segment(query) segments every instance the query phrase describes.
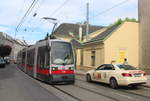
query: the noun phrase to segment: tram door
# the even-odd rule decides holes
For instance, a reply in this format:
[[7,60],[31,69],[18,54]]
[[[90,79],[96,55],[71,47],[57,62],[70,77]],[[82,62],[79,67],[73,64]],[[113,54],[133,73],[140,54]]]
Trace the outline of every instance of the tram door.
[[37,76],[37,57],[38,49],[39,48],[35,47],[35,53],[34,58],[34,62],[33,75],[35,79]]
[[42,46],[38,48],[37,57],[37,77],[40,79],[44,80],[47,78],[45,77],[49,75],[49,53],[46,46]]

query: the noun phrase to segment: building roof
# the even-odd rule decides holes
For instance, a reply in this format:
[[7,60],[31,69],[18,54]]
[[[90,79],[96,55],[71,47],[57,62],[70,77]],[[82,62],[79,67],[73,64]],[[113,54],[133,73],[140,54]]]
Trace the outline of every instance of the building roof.
[[82,45],[78,40],[72,39],[71,42],[73,46],[73,48],[82,48]]
[[[62,24],[55,30],[53,35],[56,36],[71,37],[78,39],[79,39],[79,24],[64,23]],[[91,33],[98,30],[105,27],[101,26],[89,25],[89,33]],[[82,25],[82,31],[83,37],[86,33],[86,25]]]
[[85,44],[97,41],[101,42],[105,41],[103,40],[105,39],[114,31],[119,27],[119,25],[115,25],[111,27],[110,27],[105,31],[101,33],[95,37],[88,41],[83,44]]

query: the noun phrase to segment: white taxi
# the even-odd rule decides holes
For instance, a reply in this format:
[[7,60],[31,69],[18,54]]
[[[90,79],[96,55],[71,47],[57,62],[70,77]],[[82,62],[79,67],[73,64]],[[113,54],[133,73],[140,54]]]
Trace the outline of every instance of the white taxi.
[[86,80],[89,82],[94,81],[110,84],[111,87],[115,89],[116,88],[118,88],[118,86],[137,86],[141,84],[145,84],[147,82],[146,73],[144,71],[140,70],[135,67],[130,65],[118,64],[104,64],[95,69],[91,70],[87,72],[86,73]]

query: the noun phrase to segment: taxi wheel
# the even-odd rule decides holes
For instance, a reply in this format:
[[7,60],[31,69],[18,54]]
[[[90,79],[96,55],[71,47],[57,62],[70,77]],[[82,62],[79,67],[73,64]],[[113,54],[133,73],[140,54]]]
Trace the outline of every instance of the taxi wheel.
[[86,80],[87,82],[91,82],[92,81],[91,78],[90,74],[87,74],[86,76]]
[[118,88],[118,84],[116,79],[115,78],[111,78],[110,81],[110,87],[114,89],[117,89]]

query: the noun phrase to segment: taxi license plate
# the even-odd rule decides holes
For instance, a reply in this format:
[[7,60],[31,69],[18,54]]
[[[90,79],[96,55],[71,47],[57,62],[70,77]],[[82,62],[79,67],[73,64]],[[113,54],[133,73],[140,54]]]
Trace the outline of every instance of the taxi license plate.
[[141,77],[141,74],[140,73],[136,73],[135,75],[134,73],[134,77]]

